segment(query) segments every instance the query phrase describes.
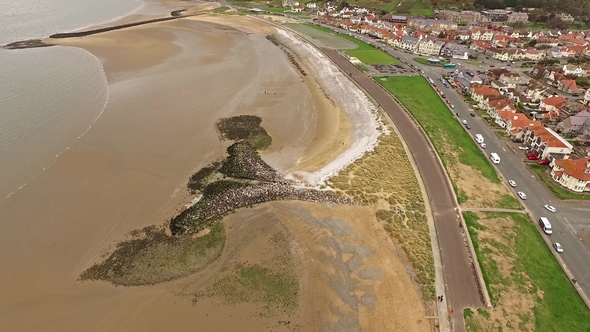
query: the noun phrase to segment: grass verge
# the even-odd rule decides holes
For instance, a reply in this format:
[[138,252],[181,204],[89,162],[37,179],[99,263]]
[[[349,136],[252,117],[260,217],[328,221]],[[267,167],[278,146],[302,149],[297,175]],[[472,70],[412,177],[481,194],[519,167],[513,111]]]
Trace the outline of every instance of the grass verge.
[[327,28],[313,24],[309,23],[305,23],[305,25],[321,31],[328,33],[333,33],[335,32]]
[[464,212],[464,216],[482,271],[483,276],[494,308],[489,311],[479,311],[465,310],[466,326],[472,331],[590,331],[590,313],[555,259],[536,228],[527,216],[519,214],[501,213],[482,213]]
[[529,164],[530,167],[534,172],[541,180],[559,199],[566,200],[590,200],[590,195],[579,194],[571,192],[563,188],[551,180],[546,166],[531,164]]
[[[423,77],[392,77],[376,80],[396,96],[409,111],[425,131],[441,158],[446,168],[458,162],[472,167],[480,172],[485,178],[494,183],[500,183],[499,177],[485,155],[481,152],[460,123],[453,115]],[[420,98],[416,98],[419,94]]]
[[434,263],[429,230],[425,213],[425,206],[419,184],[400,138],[394,133],[381,136],[379,144],[373,152],[367,154],[334,177],[330,179],[330,186],[341,190],[358,201],[373,205],[377,210],[376,215],[395,242],[401,247],[416,276],[416,281],[420,286],[425,298],[434,300]]
[[357,49],[345,51],[346,54],[355,57],[362,62],[369,65],[378,64],[398,64],[399,60],[384,52],[354,37],[343,34],[339,34],[339,38],[340,37],[349,41],[357,45]]

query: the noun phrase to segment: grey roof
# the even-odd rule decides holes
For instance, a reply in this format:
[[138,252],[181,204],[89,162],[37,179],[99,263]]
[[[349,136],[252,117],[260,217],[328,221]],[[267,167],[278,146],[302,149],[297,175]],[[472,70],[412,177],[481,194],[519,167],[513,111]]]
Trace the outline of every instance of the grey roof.
[[406,36],[402,38],[402,43],[410,44],[414,44],[414,45],[418,43],[420,39],[418,37]]
[[589,118],[590,120],[590,113],[586,111],[582,111],[575,115],[570,117],[571,125],[574,126],[582,126]]
[[396,20],[405,20],[408,18],[405,16],[401,16],[393,15],[391,18],[391,19]]
[[448,51],[456,51],[463,52],[468,51],[467,47],[464,45],[457,44],[453,43],[447,43],[443,48],[443,50]]

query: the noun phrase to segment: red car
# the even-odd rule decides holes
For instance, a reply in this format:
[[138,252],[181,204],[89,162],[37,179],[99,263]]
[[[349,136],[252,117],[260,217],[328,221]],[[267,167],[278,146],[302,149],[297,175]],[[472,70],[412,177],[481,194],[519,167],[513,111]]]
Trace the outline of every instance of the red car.
[[527,155],[528,160],[539,160],[539,158],[537,156],[533,155]]
[[450,104],[450,100],[447,99],[446,102],[448,104]]
[[436,88],[436,91],[439,92],[441,91],[440,88]]
[[547,160],[541,160],[536,163],[539,165],[549,165],[549,161]]

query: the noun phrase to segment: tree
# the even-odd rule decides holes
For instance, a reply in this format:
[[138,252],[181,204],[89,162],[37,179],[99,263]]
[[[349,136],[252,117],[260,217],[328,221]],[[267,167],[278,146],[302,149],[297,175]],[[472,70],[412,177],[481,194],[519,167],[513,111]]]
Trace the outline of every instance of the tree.
[[529,41],[528,44],[529,47],[535,47],[536,43],[537,45],[537,40],[535,39],[533,39]]
[[563,30],[568,28],[570,24],[569,22],[566,22],[557,17],[554,17],[554,18],[547,21],[547,25],[552,28]]
[[576,79],[576,84],[581,87],[589,87],[590,85],[590,79],[587,77],[580,77]]

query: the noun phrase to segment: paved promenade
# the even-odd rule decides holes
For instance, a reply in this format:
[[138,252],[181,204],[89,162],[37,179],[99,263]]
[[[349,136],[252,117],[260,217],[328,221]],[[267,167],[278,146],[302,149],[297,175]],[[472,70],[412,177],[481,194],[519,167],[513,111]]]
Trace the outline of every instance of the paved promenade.
[[[441,252],[446,288],[446,297],[449,302],[449,311],[453,310],[454,331],[464,331],[462,309],[466,307],[483,307],[483,301],[475,274],[459,224],[452,189],[446,178],[444,169],[438,160],[429,141],[420,129],[418,125],[384,89],[352,64],[335,50],[323,48],[323,52],[344,71],[350,74],[351,78],[370,95],[389,116],[394,122],[411,152],[422,178],[431,206],[436,227]],[[419,98],[420,92],[416,90],[416,97]]]

